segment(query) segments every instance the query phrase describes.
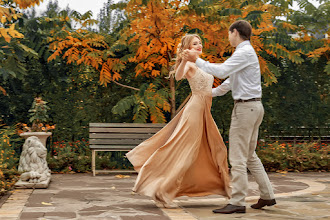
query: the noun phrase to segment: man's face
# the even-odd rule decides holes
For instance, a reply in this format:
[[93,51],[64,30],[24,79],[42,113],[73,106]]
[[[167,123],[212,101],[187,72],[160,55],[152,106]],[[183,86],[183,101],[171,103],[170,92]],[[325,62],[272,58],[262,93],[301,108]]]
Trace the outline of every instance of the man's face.
[[235,29],[234,28],[232,33],[229,29],[228,34],[228,38],[231,45],[231,46],[235,47],[237,46],[236,44],[237,38],[236,40],[237,30]]

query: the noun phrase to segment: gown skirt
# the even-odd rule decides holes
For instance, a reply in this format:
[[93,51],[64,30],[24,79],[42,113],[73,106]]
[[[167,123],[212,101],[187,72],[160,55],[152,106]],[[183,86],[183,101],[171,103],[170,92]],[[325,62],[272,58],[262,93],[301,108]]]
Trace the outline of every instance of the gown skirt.
[[138,174],[133,191],[140,194],[152,197],[155,201],[163,203],[171,203],[174,198],[181,196],[204,196],[214,194],[230,197],[229,175],[227,159],[227,149],[210,112],[212,101],[212,96],[193,92],[191,98],[182,110],[164,127],[153,136],[140,144],[126,154],[127,157],[134,167]]

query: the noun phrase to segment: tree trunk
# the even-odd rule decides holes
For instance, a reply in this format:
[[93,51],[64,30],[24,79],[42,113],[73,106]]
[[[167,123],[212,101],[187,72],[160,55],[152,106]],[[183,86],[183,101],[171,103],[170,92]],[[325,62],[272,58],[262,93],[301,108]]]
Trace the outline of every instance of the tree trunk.
[[177,114],[185,105],[189,100],[192,95],[192,94],[191,92],[181,104],[178,109],[177,109],[175,114]]
[[170,79],[170,85],[171,97],[170,101],[171,107],[171,119],[173,119],[174,118],[176,113],[175,98],[175,83],[174,76],[171,76]]

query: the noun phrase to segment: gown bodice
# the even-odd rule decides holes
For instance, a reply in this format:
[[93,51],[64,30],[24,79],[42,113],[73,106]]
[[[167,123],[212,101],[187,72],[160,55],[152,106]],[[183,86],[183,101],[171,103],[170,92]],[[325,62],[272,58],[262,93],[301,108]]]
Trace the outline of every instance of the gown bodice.
[[205,72],[199,68],[198,67],[194,76],[188,79],[189,84],[192,92],[192,94],[198,94],[208,96],[212,96],[212,84],[213,86],[214,77],[211,75]]

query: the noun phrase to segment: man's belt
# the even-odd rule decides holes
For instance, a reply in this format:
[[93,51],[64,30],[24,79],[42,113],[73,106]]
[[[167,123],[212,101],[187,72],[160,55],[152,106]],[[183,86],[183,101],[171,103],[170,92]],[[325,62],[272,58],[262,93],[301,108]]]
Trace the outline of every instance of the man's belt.
[[261,98],[251,98],[253,99],[243,100],[242,99],[234,100],[234,102],[235,104],[240,102],[244,102],[242,103],[246,102],[257,101],[261,101]]

